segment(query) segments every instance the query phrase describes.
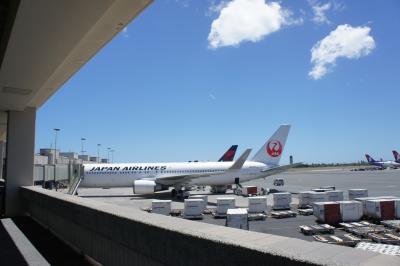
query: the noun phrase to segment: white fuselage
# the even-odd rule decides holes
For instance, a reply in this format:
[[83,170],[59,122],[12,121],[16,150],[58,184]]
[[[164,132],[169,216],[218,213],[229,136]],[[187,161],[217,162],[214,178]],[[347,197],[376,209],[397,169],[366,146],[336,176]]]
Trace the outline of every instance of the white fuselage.
[[394,161],[384,161],[382,162],[383,166],[383,167],[388,168],[398,168],[400,167],[400,163],[398,163]]
[[173,163],[139,163],[105,164],[88,164],[84,165],[84,176],[79,187],[132,187],[135,180],[147,180],[162,181],[163,177],[166,178],[173,176],[182,176],[208,174],[211,176],[191,178],[186,184],[191,185],[227,185],[235,183],[235,178],[239,178],[241,182],[262,178],[269,175],[261,172],[269,167],[266,164],[258,162],[246,161],[241,169],[236,171],[227,170],[232,166],[234,162],[195,162]]
[[372,165],[377,166],[383,168],[400,168],[400,163],[393,161],[375,161],[371,162],[368,162]]

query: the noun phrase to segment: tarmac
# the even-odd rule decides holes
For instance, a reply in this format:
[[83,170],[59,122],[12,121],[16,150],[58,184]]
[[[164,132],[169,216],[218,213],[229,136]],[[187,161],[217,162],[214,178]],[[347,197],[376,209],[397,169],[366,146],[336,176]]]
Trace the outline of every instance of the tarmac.
[[[274,189],[281,191],[287,191],[292,193],[292,203],[297,204],[298,202],[296,194],[301,191],[308,190],[325,186],[334,186],[338,190],[344,190],[345,200],[347,197],[347,190],[353,188],[363,188],[368,189],[369,196],[393,196],[400,197],[400,169],[395,170],[383,170],[356,172],[348,170],[308,170],[283,173],[279,175],[251,181],[242,184],[245,185],[253,185],[265,188]],[[108,189],[96,188],[78,188],[79,196],[116,204],[134,208],[150,207],[152,199],[170,199],[170,193],[167,191],[157,192],[151,195],[133,195],[133,188],[112,188]],[[207,188],[206,191],[191,191],[191,194],[208,194],[210,206],[216,205],[216,198],[226,196],[235,196],[237,206],[247,206],[247,198],[234,195],[230,192],[223,194],[211,194]],[[284,186],[275,187],[272,182],[276,178],[284,178],[285,182]],[[183,208],[183,201],[173,201],[172,208]],[[267,196],[268,205],[272,205],[272,196],[271,194]]]
[[[388,195],[400,197],[400,169],[392,170],[357,171],[343,170],[329,170],[319,169],[317,170],[308,170],[284,173],[278,176],[285,178],[285,183],[284,190],[292,192],[297,192],[323,186],[335,186],[337,190],[342,190],[346,192],[348,189],[355,188],[363,188],[368,189],[369,196],[386,196]],[[250,182],[254,185],[263,185],[266,183],[266,187],[273,188],[273,177],[266,180],[257,180]]]
[[[243,183],[243,185],[254,185],[269,189],[275,189],[281,191],[287,191],[292,193],[292,210],[296,210],[298,202],[297,196],[297,192],[327,186],[334,186],[338,190],[343,190],[345,199],[348,199],[347,190],[353,188],[364,188],[368,189],[369,196],[395,196],[400,197],[400,170],[382,170],[357,172],[348,170],[326,170],[322,169],[314,170],[305,169],[292,172],[283,173],[279,175]],[[95,188],[82,188],[78,190],[79,196],[130,208],[137,209],[150,208],[153,199],[171,199],[169,191],[158,192],[152,195],[140,196],[142,195],[134,195],[132,188],[113,188],[109,189]],[[282,219],[268,218],[264,221],[250,221],[250,230],[253,231],[272,234],[303,239],[304,240],[313,241],[312,236],[306,236],[299,232],[299,225],[308,225],[317,224],[314,215],[306,216],[299,215],[295,218],[286,218]],[[208,208],[213,209],[216,205],[217,198],[222,197],[235,197],[237,207],[248,207],[248,200],[246,197],[234,195],[231,190],[224,194],[211,194],[208,187],[204,190],[194,190],[189,193],[193,194],[208,195]],[[210,215],[205,215],[203,219],[198,221],[223,226],[225,225],[225,219],[215,219]],[[172,209],[183,209],[183,201],[179,200],[172,200]],[[284,178],[285,182],[284,186],[277,187],[273,185],[274,178]],[[272,193],[267,196],[267,205],[270,210],[272,203]]]

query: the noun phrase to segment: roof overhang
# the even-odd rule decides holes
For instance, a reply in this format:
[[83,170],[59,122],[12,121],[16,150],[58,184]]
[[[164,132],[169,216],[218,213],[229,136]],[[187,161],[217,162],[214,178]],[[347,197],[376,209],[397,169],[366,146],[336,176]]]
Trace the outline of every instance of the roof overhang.
[[4,18],[0,23],[1,36],[0,45],[0,111],[14,110],[21,111],[28,107],[38,108],[93,56],[134,18],[152,2],[152,0],[56,0],[22,0],[18,1],[10,0],[4,0],[0,6],[0,17]]

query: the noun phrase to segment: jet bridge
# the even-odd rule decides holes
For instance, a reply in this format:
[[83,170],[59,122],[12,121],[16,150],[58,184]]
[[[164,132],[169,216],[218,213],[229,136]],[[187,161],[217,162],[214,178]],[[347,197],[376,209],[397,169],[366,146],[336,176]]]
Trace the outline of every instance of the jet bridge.
[[84,165],[80,164],[78,165],[74,165],[73,168],[73,177],[70,183],[69,188],[67,193],[71,195],[73,195],[77,194],[77,190],[81,182],[84,177]]

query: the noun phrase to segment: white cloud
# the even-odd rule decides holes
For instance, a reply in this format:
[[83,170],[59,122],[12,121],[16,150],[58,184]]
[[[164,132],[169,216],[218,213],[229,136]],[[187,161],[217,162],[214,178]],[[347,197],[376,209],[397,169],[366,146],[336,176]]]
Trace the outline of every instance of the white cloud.
[[209,47],[214,49],[226,46],[236,46],[245,41],[257,42],[272,33],[280,30],[283,25],[288,24],[294,24],[300,22],[289,18],[292,13],[285,9],[277,2],[266,3],[264,0],[233,0],[227,3],[223,2],[220,6],[211,7],[215,10],[219,11],[219,17],[212,22],[211,29],[208,37]]
[[211,14],[220,12],[221,10],[227,6],[228,2],[226,1],[217,2],[214,0],[213,0],[210,5],[206,14],[208,16],[212,15]]
[[335,0],[330,0],[324,3],[321,2],[316,0],[308,0],[309,5],[310,5],[313,12],[313,16],[312,21],[317,24],[319,25],[326,24],[331,24],[331,22],[328,18],[326,14],[326,13],[336,11],[342,11],[345,9],[345,5],[342,3]]
[[331,23],[327,17],[325,13],[326,12],[330,9],[332,5],[330,4],[332,3],[328,2],[324,4],[315,3],[312,5],[312,9],[314,14],[313,21],[318,24],[329,24]]
[[350,59],[356,59],[368,55],[375,47],[375,42],[372,36],[369,35],[371,28],[366,26],[364,27],[353,27],[347,24],[340,25],[326,37],[315,44],[311,50],[311,61],[314,65],[311,71],[309,72],[309,76],[315,80],[319,79],[329,72],[331,68],[335,66],[337,58],[343,57]]

